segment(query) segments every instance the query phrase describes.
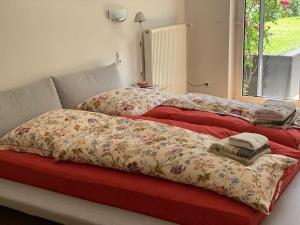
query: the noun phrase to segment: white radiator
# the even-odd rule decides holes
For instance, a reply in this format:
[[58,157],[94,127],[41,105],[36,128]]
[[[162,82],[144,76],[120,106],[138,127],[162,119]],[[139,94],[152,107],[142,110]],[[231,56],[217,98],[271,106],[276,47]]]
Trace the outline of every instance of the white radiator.
[[144,32],[145,54],[145,69],[146,79],[150,84],[174,94],[181,94],[186,93],[187,87],[187,51],[186,24],[179,25],[177,25],[148,30]]

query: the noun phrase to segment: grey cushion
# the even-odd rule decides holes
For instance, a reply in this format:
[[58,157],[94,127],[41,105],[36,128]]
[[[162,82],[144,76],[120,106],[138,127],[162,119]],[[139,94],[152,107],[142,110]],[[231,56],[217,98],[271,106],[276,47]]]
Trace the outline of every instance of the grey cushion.
[[73,108],[84,101],[91,97],[100,93],[108,90],[117,89],[123,87],[123,85],[116,65],[113,64],[108,66],[94,69],[89,71],[57,77],[53,77],[54,82],[58,92],[63,108]]
[[29,120],[46,112],[56,109],[60,109],[61,105],[52,79],[48,78],[17,89],[1,92],[0,93],[0,137],[4,136],[7,132]]

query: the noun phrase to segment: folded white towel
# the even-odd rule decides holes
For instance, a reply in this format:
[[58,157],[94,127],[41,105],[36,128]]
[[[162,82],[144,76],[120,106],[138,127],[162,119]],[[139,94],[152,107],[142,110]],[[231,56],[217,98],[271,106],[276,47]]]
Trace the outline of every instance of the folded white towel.
[[228,138],[225,139],[221,140],[214,143],[209,147],[209,152],[211,152],[217,155],[224,157],[230,158],[243,164],[247,166],[253,164],[256,159],[266,154],[272,153],[268,145],[266,145],[256,151],[251,150],[230,145],[229,142]]
[[243,133],[236,135],[228,138],[229,142],[229,144],[237,147],[244,148],[251,150],[257,150],[261,148],[265,145],[267,145],[269,141],[268,138],[262,135],[253,133]]
[[267,100],[264,104],[263,102],[262,108],[255,111],[255,119],[258,120],[262,120],[279,121],[283,121],[287,119],[296,109],[296,105],[295,103],[291,101],[271,100]]
[[273,128],[284,129],[284,130],[289,128],[294,125],[293,124],[298,118],[300,116],[300,112],[295,111],[293,114],[284,121],[278,121],[260,120],[255,120],[254,123],[256,126],[263,127]]

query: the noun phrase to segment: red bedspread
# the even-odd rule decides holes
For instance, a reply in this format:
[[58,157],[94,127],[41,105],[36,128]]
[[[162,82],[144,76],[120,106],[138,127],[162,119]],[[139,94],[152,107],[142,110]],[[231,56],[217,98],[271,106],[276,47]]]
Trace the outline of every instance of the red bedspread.
[[151,117],[161,119],[168,119],[187,122],[189,123],[203,125],[213,126],[226,128],[233,131],[239,132],[248,132],[261,134],[267,137],[271,140],[280,144],[294,148],[298,148],[300,144],[300,130],[292,128],[285,130],[272,128],[268,128],[258,127],[242,119],[230,116],[224,116],[213,113],[189,110],[185,110],[174,107],[160,106],[144,114],[145,117]]
[[[46,158],[35,155],[23,153],[18,153],[10,151],[0,151],[0,177],[6,179],[12,180],[58,192],[88,200],[126,209],[133,211],[168,220],[179,224],[188,225],[258,225],[264,217],[263,214],[251,208],[236,201],[209,191],[204,190],[190,186],[171,182],[151,177],[130,174],[109,169],[82,164],[63,162],[55,162],[51,159]],[[172,125],[189,129],[198,132],[210,134],[221,138],[235,133],[223,128],[190,124],[178,121],[166,120],[161,120],[150,118],[143,119],[153,120]],[[275,143],[271,143],[273,152],[297,158],[300,158],[300,152],[290,148]],[[299,170],[300,164],[296,166],[291,167],[286,171],[281,193]]]

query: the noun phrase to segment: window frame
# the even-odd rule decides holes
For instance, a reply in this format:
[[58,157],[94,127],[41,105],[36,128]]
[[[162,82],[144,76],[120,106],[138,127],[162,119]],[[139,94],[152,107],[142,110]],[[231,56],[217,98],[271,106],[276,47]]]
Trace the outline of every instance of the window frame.
[[[235,55],[234,69],[233,80],[234,80],[233,84],[233,88],[232,92],[233,98],[242,101],[251,102],[262,103],[267,100],[272,98],[261,97],[249,96],[244,96],[242,91],[244,66],[244,44],[245,26],[244,22],[245,18],[245,0],[238,0],[234,3],[236,4],[235,9],[235,41],[236,39],[235,46],[235,51],[234,49]],[[298,107],[300,107],[300,99],[298,100],[294,100],[297,104]],[[300,92],[300,86],[299,88],[299,94]]]

